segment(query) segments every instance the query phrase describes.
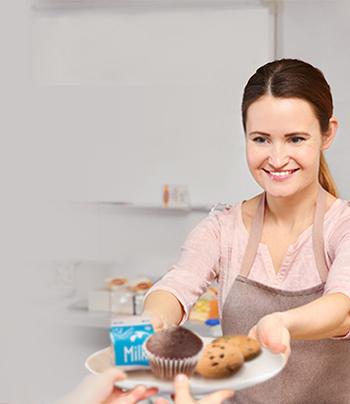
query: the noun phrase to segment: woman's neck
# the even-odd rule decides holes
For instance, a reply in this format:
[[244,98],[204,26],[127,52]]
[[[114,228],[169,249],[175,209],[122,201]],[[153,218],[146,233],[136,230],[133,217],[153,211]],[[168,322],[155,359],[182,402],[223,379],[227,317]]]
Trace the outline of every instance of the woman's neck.
[[269,221],[278,226],[288,227],[288,228],[292,229],[300,225],[307,224],[313,221],[314,214],[319,187],[319,185],[317,184],[304,189],[300,192],[286,198],[282,197],[277,198],[267,194],[266,199],[265,220]]

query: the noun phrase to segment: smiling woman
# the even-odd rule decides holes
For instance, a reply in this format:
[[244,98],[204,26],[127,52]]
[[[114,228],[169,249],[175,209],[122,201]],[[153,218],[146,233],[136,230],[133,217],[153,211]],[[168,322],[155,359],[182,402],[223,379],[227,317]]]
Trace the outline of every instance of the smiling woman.
[[[264,168],[270,172],[280,172],[288,169],[287,164],[299,164],[293,159],[293,155],[304,162],[308,162],[305,168],[311,165],[315,172],[307,172],[313,181],[312,174],[316,175],[322,187],[334,196],[338,196],[336,187],[323,154],[323,150],[327,149],[333,141],[338,124],[336,118],[332,116],[333,112],[333,101],[329,86],[320,70],[297,60],[282,61],[269,63],[260,68],[250,79],[245,88],[242,104],[242,112],[243,126],[247,136],[247,157],[249,166],[256,181],[261,185],[254,173],[250,164],[252,158],[256,163],[255,153],[262,156],[258,149],[251,147],[251,140],[255,143],[268,143],[271,147],[265,149],[265,158],[268,158],[269,169]],[[289,145],[298,145],[296,149],[285,147]],[[250,119],[253,115],[254,119]]]
[[347,376],[350,365],[350,202],[338,198],[335,186],[323,156],[323,151],[332,144],[338,124],[333,114],[333,104],[330,88],[321,71],[306,62],[292,59],[283,59],[261,66],[249,80],[244,90],[242,105],[242,114],[246,145],[246,156],[251,173],[264,192],[203,220],[188,236],[178,263],[149,291],[145,301],[145,311],[152,315],[157,324],[180,324],[185,321],[192,305],[215,278],[219,280],[219,306],[223,334],[248,334],[273,352],[283,352],[288,360],[286,367],[279,375],[269,381],[236,393],[236,403],[293,404],[348,403],[350,395],[350,387]]
[[[250,170],[257,183],[270,194],[276,196],[285,196],[299,192],[304,192],[306,188],[312,186],[317,183],[320,169],[320,158],[322,151],[330,145],[336,132],[337,122],[335,118],[331,116],[328,131],[323,134],[313,108],[307,101],[299,98],[282,98],[271,95],[263,95],[249,107],[246,115],[247,119],[246,125],[247,159]],[[332,186],[331,191],[336,187]]]

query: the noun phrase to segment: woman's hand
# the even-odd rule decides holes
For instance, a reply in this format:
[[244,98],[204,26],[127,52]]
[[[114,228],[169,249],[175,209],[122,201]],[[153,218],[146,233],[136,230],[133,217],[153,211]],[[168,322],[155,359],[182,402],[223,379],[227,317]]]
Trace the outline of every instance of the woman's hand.
[[167,321],[158,314],[157,314],[150,312],[144,311],[142,315],[149,318],[151,322],[155,332],[158,332],[172,325],[167,322]]
[[255,339],[264,347],[269,349],[275,353],[283,353],[287,360],[291,352],[290,343],[290,333],[288,329],[283,322],[282,318],[280,313],[272,313],[260,319],[258,323],[249,331],[248,336]]
[[[190,393],[190,385],[188,377],[181,374],[176,376],[175,381],[175,395],[174,404],[219,404],[223,401],[232,397],[235,393],[231,390],[222,390],[206,396],[199,400],[200,401],[195,401],[192,397]],[[155,400],[155,404],[168,404],[168,401],[162,398],[158,398],[160,399]]]
[[125,392],[115,387],[115,383],[125,379],[126,375],[116,368],[113,367],[100,374],[87,376],[75,390],[67,396],[54,404],[133,404],[145,399],[156,394],[159,390],[155,388],[147,388],[144,386],[138,386],[131,390]]
[[155,332],[158,332],[166,328],[167,326],[163,319],[160,316],[152,314],[153,315],[150,315],[151,322]]

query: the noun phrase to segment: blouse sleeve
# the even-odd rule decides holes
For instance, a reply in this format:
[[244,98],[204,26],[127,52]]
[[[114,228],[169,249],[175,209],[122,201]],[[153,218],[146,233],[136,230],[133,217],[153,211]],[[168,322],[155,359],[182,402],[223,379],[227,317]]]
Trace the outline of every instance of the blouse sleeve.
[[177,263],[171,267],[169,271],[148,291],[145,298],[151,293],[157,290],[163,290],[172,293],[179,301],[182,304],[185,314],[180,324],[184,323],[187,319],[191,308],[199,296],[203,294],[211,283],[218,275],[218,266],[220,255],[220,226],[216,215],[210,215],[201,221],[189,234],[184,244],[181,249],[180,257]]
[[[337,293],[342,293],[350,298],[350,217],[340,223],[336,230],[332,235],[330,239],[330,256],[332,263],[325,286],[325,290],[324,294]],[[350,331],[346,336],[336,337],[333,339],[350,339]]]

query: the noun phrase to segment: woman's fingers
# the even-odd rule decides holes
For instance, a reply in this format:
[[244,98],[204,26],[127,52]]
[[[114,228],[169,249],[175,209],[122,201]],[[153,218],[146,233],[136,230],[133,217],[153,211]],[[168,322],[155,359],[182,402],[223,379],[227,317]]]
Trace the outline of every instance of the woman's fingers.
[[252,327],[248,334],[248,337],[251,338],[258,340],[257,331],[257,326],[255,325],[256,326]]
[[152,313],[149,313],[145,311],[143,314],[144,315],[148,317],[149,317],[155,332],[161,331],[164,328],[166,328],[166,324],[165,323],[160,316],[157,315]]
[[278,313],[273,313],[262,318],[250,331],[248,335],[249,336],[257,339],[261,346],[269,349],[275,353],[286,353],[290,352],[290,334],[288,330],[283,323]]
[[274,353],[282,353],[286,354],[290,349],[290,334],[287,328],[283,327],[281,327],[279,334],[275,340],[275,341],[271,343],[271,347]]

